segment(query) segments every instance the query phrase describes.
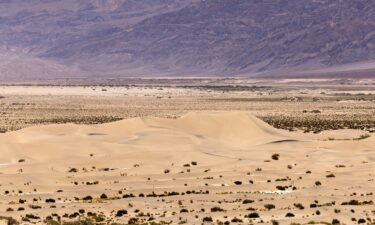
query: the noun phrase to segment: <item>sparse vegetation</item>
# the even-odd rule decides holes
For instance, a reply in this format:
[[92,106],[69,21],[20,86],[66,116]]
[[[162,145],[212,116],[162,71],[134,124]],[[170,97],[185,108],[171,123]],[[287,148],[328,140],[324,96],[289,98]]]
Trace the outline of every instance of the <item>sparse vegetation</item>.
[[258,213],[256,212],[254,212],[249,214],[248,213],[247,218],[259,218],[260,217]]
[[362,140],[369,138],[371,136],[368,134],[363,134],[361,135],[357,138],[352,139],[355,140],[359,140],[357,141]]
[[280,155],[278,154],[274,154],[270,157],[274,160],[279,160]]
[[274,209],[275,209],[275,205],[273,204],[268,204],[264,205],[265,208],[269,210]]

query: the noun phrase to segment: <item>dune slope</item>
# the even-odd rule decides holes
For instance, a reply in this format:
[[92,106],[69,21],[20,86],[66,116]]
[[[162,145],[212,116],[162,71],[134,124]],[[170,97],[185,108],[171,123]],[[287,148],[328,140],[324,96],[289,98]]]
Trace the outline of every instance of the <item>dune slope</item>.
[[[92,126],[68,124],[33,127],[0,135],[0,215],[10,216],[19,220],[31,213],[37,217],[29,220],[39,223],[53,212],[61,216],[67,213],[63,221],[78,220],[74,213],[81,209],[101,215],[108,223],[113,222],[127,223],[133,218],[139,222],[146,222],[151,218],[158,223],[162,221],[176,223],[182,220],[189,224],[200,224],[206,216],[224,222],[237,218],[246,223],[263,221],[271,224],[272,219],[284,224],[314,221],[330,222],[335,218],[350,225],[351,219],[373,221],[374,217],[373,206],[374,197],[375,139],[371,137],[364,140],[325,140],[308,135],[277,130],[246,112],[193,112],[177,119],[145,118],[135,118],[112,123]],[[117,210],[127,210],[128,214],[116,216]],[[275,207],[271,210],[266,209],[270,204]],[[218,206],[221,210],[211,210]],[[142,215],[135,209],[141,209]],[[347,205],[352,200],[358,201]],[[20,206],[26,209],[19,211]],[[41,207],[37,209],[29,205]]]

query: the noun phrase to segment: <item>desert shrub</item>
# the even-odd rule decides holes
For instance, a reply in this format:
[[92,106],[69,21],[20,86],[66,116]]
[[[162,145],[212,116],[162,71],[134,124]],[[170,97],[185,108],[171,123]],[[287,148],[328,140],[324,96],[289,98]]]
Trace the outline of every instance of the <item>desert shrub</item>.
[[79,170],[75,168],[71,168],[67,171],[70,173],[77,173],[78,171]]
[[304,209],[304,206],[300,203],[295,203],[294,206],[299,209],[302,210]]
[[248,214],[247,217],[250,218],[259,218],[260,217],[258,213],[256,212],[255,212]]
[[254,202],[254,200],[246,199],[244,200],[243,200],[242,204],[250,204]]
[[357,220],[358,224],[366,223],[366,220],[361,218],[360,220],[359,218],[358,222]]
[[372,200],[360,202],[357,200],[351,200],[348,202],[344,202],[340,205],[373,205],[374,203]]
[[82,200],[86,201],[90,201],[94,199],[93,198],[92,196],[87,196],[82,199]]
[[265,208],[269,210],[276,208],[275,207],[275,205],[273,204],[268,204],[264,205]]
[[[134,198],[135,196],[135,195],[131,193],[129,194],[125,194],[121,197],[124,198]],[[157,196],[153,193],[155,195],[151,196],[149,197],[154,197],[152,196],[156,197]]]
[[289,187],[285,186],[276,186],[276,189],[282,191],[284,191]]
[[[243,221],[243,220],[235,217],[235,218],[232,219],[231,222],[236,223],[242,223]],[[229,223],[228,222],[228,224],[229,224]]]
[[48,199],[46,199],[45,202],[48,203],[55,203],[56,201],[54,199],[50,198]]
[[294,217],[295,215],[294,214],[289,212],[290,213],[287,213],[285,217]]
[[213,222],[213,221],[212,217],[204,217],[203,220],[203,222]]
[[28,206],[32,209],[41,209],[42,207],[38,205],[30,205]]
[[212,209],[211,207],[211,212],[221,212],[225,211],[225,210],[219,207],[213,207]]
[[117,217],[121,217],[127,214],[128,214],[127,210],[119,210],[117,211],[115,216]]
[[33,220],[40,219],[40,217],[38,216],[32,215],[34,214],[26,214],[25,217],[29,219],[35,219]]
[[279,160],[280,155],[278,154],[274,154],[270,157],[274,160]]

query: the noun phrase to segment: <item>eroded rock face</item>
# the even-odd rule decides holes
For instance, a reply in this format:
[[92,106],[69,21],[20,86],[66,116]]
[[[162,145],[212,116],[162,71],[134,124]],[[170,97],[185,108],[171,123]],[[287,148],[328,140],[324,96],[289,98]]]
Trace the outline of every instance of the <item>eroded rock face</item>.
[[91,75],[115,74],[130,75],[156,72],[164,74],[221,74],[225,75],[296,68],[314,68],[335,66],[344,64],[375,60],[375,2],[370,0],[360,1],[324,0],[318,1],[302,0],[292,0],[287,2],[279,0],[268,1],[254,0],[249,1],[231,0],[143,0],[139,1],[133,0],[105,1],[99,0],[45,0],[23,1],[0,1],[0,41],[9,50],[17,49],[17,54],[50,60],[71,66],[76,66],[85,71],[96,71]]

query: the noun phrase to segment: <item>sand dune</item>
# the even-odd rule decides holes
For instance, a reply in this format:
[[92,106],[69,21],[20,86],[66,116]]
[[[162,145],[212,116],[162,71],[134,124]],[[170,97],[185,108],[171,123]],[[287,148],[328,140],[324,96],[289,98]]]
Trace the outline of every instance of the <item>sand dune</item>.
[[[177,119],[147,118],[138,118],[125,120],[102,125],[89,126],[69,124],[65,125],[52,125],[32,127],[0,136],[2,148],[9,154],[1,154],[0,160],[6,164],[10,157],[13,161],[22,157],[33,158],[38,162],[42,158],[49,160],[58,156],[65,157],[74,154],[81,155],[86,157],[88,152],[99,154],[108,154],[108,149],[92,147],[92,145],[127,145],[131,147],[135,145],[144,146],[153,146],[157,145],[161,147],[169,148],[181,145],[194,145],[194,147],[209,144],[213,146],[218,145],[225,145],[242,149],[248,148],[253,146],[286,140],[295,140],[292,136],[285,131],[277,130],[248,113],[242,112],[213,112],[209,113],[205,112],[191,113]],[[119,148],[111,151],[111,154],[121,154],[126,152],[126,149]],[[83,146],[87,145],[79,149],[82,151],[70,151],[75,146]],[[52,148],[42,147],[44,146],[55,146]]]
[[[224,221],[240,218],[244,223],[262,221],[271,224],[271,219],[285,225],[291,222],[325,221],[330,223],[334,218],[351,225],[351,219],[374,218],[373,202],[375,158],[375,137],[370,137],[364,140],[322,140],[320,136],[307,135],[275,129],[247,112],[227,112],[193,112],[177,119],[137,118],[93,126],[73,124],[38,126],[0,135],[0,213],[19,219],[27,213],[37,214],[40,219],[30,219],[39,222],[52,213],[71,214],[81,208],[103,214],[108,221],[127,222],[131,217],[138,218],[139,222],[151,217],[158,221],[171,221],[175,224],[183,218],[189,224],[201,224],[204,217],[211,217],[215,220]],[[171,191],[179,192],[177,196],[138,197],[141,193],[148,194],[154,192],[158,194]],[[103,193],[112,197],[98,201],[81,199],[89,195],[96,199]],[[353,206],[340,205],[353,199],[367,203]],[[126,208],[128,215],[116,218],[115,211]],[[181,194],[189,190],[208,192],[200,195]],[[141,209],[152,216],[140,217],[134,209]],[[26,205],[31,203],[43,207],[38,210],[31,209]],[[276,209],[266,210],[264,204],[274,204]],[[209,210],[216,206],[225,210],[218,213]],[[44,201],[49,198],[55,199],[54,207]],[[261,218],[248,218],[250,213],[258,213]],[[134,194],[134,198],[125,198],[123,193]],[[243,204],[244,199],[252,199],[251,205]],[[180,213],[181,208],[188,208],[189,213]],[[68,217],[64,220],[76,220],[78,217]],[[20,199],[25,199],[27,203],[18,203]],[[286,213],[292,213],[294,217],[286,217]],[[16,211],[23,206],[26,211]],[[351,208],[355,208],[355,213],[350,213]],[[303,209],[295,204],[303,204]],[[312,203],[320,207],[310,207]],[[5,211],[11,207],[13,212]],[[334,209],[341,210],[338,214]]]

